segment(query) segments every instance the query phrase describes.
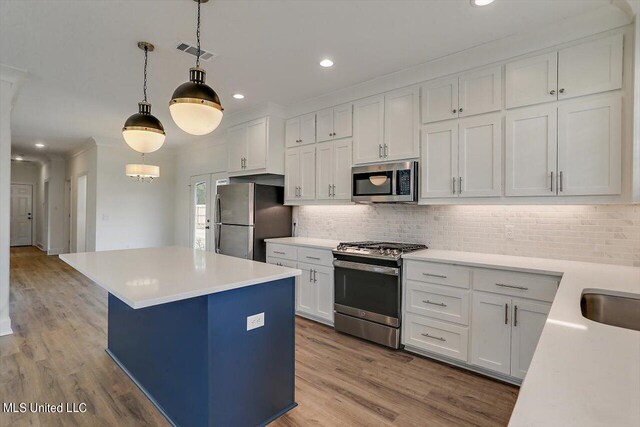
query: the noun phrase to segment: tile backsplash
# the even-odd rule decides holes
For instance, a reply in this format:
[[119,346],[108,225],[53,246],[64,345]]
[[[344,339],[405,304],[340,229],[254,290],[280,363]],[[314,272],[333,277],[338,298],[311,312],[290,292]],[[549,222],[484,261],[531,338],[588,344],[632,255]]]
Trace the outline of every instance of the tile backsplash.
[[[342,241],[365,240],[381,240],[426,243],[430,248],[465,251],[563,259],[640,266],[640,205],[587,205],[553,206],[508,205],[477,206],[355,205],[339,206],[304,206],[294,208],[294,215],[297,219],[296,236],[336,239]],[[507,239],[507,224],[512,229],[513,239]]]

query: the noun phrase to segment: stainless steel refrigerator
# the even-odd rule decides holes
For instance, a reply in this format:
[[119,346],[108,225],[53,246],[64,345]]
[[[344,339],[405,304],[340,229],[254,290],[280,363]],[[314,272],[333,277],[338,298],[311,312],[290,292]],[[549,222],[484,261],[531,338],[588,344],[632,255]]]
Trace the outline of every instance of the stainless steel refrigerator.
[[270,238],[291,236],[292,224],[292,208],[284,205],[284,187],[247,183],[240,183],[218,186],[214,212],[215,238],[216,252],[222,254],[260,261],[266,261],[266,246],[265,239]]

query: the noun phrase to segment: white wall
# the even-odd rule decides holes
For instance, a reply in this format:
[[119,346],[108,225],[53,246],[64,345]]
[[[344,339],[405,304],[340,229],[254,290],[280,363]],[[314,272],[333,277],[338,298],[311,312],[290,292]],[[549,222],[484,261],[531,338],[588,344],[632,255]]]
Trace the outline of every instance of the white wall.
[[[77,199],[77,178],[83,175],[87,175],[87,244],[86,251],[96,251],[96,198],[98,163],[97,159],[98,149],[95,141],[92,139],[84,145],[67,157],[67,164],[65,178],[71,181],[71,233],[70,237],[71,243],[70,252],[76,252],[76,233],[77,219],[75,214]],[[51,224],[51,229],[63,229],[65,226],[64,217],[62,220]],[[59,203],[64,204],[64,188],[59,199]]]
[[11,184],[28,184],[32,185],[32,243],[37,243],[37,231],[38,225],[41,220],[40,215],[40,171],[41,165],[35,162],[25,162],[11,161]]
[[[41,165],[39,179],[38,213],[39,219],[37,223],[36,244],[49,255],[56,255],[68,251],[68,230],[65,229],[64,190],[64,186],[66,163],[63,157],[56,156],[52,156]],[[48,208],[48,212],[45,212],[45,193],[47,186],[49,191]]]

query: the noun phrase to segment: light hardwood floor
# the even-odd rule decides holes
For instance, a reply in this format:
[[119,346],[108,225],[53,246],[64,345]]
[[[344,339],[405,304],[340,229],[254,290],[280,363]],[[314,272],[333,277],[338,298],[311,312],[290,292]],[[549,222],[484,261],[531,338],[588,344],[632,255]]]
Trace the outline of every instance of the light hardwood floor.
[[[168,426],[166,421],[142,393],[105,353],[107,324],[106,317],[106,293],[56,257],[48,257],[35,248],[12,248],[11,253],[11,312],[14,334],[0,338],[0,402],[86,402],[89,410],[83,414],[11,414],[0,412],[0,426]],[[393,351],[344,335],[310,321],[298,318],[296,324],[296,399],[299,406],[270,425],[275,426],[417,426],[506,425],[517,397],[518,388],[401,351]]]

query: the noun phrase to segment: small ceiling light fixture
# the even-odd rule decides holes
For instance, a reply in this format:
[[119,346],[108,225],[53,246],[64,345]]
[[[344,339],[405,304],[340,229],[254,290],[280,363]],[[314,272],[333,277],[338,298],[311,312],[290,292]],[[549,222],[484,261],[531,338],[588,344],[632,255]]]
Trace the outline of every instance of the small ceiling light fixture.
[[326,68],[332,67],[334,64],[334,62],[330,59],[326,58],[322,60],[321,60],[319,64],[323,67]]
[[206,135],[218,127],[223,117],[223,109],[218,95],[212,88],[205,84],[206,71],[200,67],[201,50],[200,45],[200,13],[201,3],[205,3],[209,0],[195,0],[197,4],[197,27],[196,31],[197,45],[196,65],[189,72],[189,82],[184,83],[176,88],[169,103],[170,113],[175,123],[184,131],[192,135]]
[[494,2],[494,0],[471,0],[471,5],[479,7],[488,5]]
[[45,146],[45,144],[41,143],[35,143],[35,147],[40,148],[44,148]]
[[152,165],[148,165],[144,163],[144,154],[142,154],[142,164],[127,164],[125,168],[126,177],[127,176],[131,178],[135,181],[142,182],[151,182],[160,175],[160,170],[159,166]]
[[138,43],[138,47],[144,51],[144,64],[143,101],[138,103],[139,108],[139,112],[130,116],[126,121],[122,130],[122,133],[126,143],[133,149],[141,153],[150,153],[156,151],[163,145],[166,136],[163,125],[156,117],[151,114],[151,104],[147,102],[147,75],[148,53],[154,51],[154,44],[142,41]]
[[236,99],[240,100],[245,98],[245,96],[243,94],[237,93],[233,95],[233,98]]

